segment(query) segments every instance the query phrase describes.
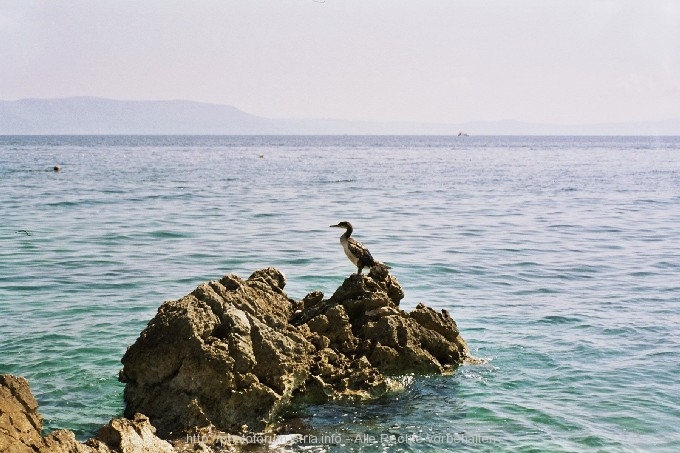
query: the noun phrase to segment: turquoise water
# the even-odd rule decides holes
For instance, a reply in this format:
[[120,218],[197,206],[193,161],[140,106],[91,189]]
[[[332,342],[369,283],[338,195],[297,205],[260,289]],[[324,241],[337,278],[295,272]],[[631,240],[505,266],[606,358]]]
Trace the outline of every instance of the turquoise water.
[[116,381],[121,357],[163,301],[182,297],[204,281],[232,272],[247,277],[254,269],[274,265],[288,275],[287,293],[298,299],[313,289],[331,293],[353,270],[329,225],[348,219],[376,259],[389,263],[407,293],[401,307],[411,310],[419,301],[450,311],[475,355],[489,360],[485,365],[460,367],[452,376],[404,378],[409,390],[369,404],[315,406],[299,410],[313,434],[342,440],[305,446],[306,451],[464,451],[679,451],[680,442],[680,138],[583,137],[0,137],[0,372],[27,376],[49,429],[70,428],[83,440],[123,410],[122,385]]

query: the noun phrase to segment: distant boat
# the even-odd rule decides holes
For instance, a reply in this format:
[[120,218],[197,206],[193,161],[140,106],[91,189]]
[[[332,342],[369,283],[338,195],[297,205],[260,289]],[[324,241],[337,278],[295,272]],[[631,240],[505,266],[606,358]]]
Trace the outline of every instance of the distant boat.
[[469,136],[469,134],[465,132],[461,131],[458,134],[459,137],[464,136]]

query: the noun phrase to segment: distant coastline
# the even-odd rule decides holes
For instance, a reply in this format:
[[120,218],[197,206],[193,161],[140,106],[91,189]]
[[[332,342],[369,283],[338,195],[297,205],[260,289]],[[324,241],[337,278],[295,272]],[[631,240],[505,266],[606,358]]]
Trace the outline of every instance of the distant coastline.
[[541,124],[511,120],[470,122],[454,124],[411,122],[382,122],[333,119],[280,119],[259,117],[242,111],[232,106],[179,100],[165,101],[135,101],[117,100],[94,97],[71,97],[56,99],[25,99],[13,101],[0,101],[0,135],[444,135],[457,136],[461,130],[470,135],[539,135],[680,136],[680,118],[654,122],[608,123],[573,125]]

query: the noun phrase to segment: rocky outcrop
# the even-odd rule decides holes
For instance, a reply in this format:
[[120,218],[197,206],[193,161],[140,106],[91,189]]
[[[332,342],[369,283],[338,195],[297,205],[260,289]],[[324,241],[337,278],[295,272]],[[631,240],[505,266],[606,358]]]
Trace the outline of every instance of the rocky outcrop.
[[100,428],[95,438],[87,441],[86,444],[91,447],[94,452],[103,453],[109,452],[114,453],[170,453],[175,451],[169,442],[159,439],[155,434],[156,430],[151,424],[147,416],[140,414],[134,414],[133,419],[120,418],[111,420],[108,424]]
[[27,382],[24,378],[7,375],[0,375],[0,451],[4,451],[27,452],[35,452],[42,446],[43,440],[40,434],[42,426],[42,418],[37,411],[38,405],[29,388]]
[[[140,453],[186,451],[239,451],[240,435],[267,430],[281,408],[292,402],[340,399],[363,400],[384,394],[397,386],[390,376],[411,373],[444,373],[472,359],[454,321],[445,310],[437,312],[420,303],[411,313],[400,310],[399,303],[405,295],[397,280],[383,266],[375,266],[368,275],[351,275],[327,300],[321,292],[312,292],[299,301],[291,300],[284,291],[285,277],[273,267],[256,271],[246,281],[232,274],[200,286],[182,299],[164,303],[137,340],[126,352],[119,377],[125,384],[126,418],[113,419],[85,443],[78,442],[70,430],[57,430],[42,438],[42,418],[38,412],[38,405],[25,379],[9,375],[0,375],[0,453]],[[233,444],[214,441],[219,433],[237,435]],[[213,438],[215,450],[205,442]],[[173,440],[174,446],[161,438]]]
[[115,419],[100,429],[95,438],[83,443],[77,441],[73,432],[66,430],[56,430],[45,437],[41,437],[42,417],[38,412],[38,405],[25,378],[9,375],[0,375],[0,452],[7,453],[167,453],[175,451],[169,443],[155,436],[155,429],[149,422],[148,418],[140,414],[136,414],[133,420],[123,419]]
[[146,414],[163,438],[177,438],[194,429],[208,428],[227,433],[259,432],[266,429],[281,409],[292,401],[320,401],[339,398],[366,399],[385,393],[394,387],[389,376],[410,373],[443,373],[471,358],[468,349],[453,320],[446,311],[437,312],[421,304],[409,314],[398,307],[404,294],[397,280],[383,266],[375,266],[368,275],[352,275],[326,300],[321,292],[310,293],[301,301],[290,300],[284,291],[285,277],[273,267],[256,271],[246,281],[232,274],[200,286],[182,299],[164,303],[137,340],[124,355],[119,379],[125,383],[126,417],[132,418],[136,412]]
[[227,432],[239,432],[246,428],[262,429],[275,413],[308,378],[309,360],[314,349],[299,330],[288,323],[292,305],[283,291],[284,281],[282,274],[274,269],[266,269],[254,273],[247,282],[231,274],[218,281],[202,284],[192,293],[179,300],[163,304],[155,317],[122,358],[124,366],[119,379],[125,383],[126,416],[139,412],[145,413],[165,436],[195,427],[213,425]]

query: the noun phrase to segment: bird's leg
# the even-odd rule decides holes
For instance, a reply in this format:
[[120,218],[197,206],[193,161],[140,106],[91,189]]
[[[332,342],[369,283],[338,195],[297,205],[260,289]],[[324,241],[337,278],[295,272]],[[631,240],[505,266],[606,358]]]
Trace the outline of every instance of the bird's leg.
[[357,274],[357,275],[361,275],[362,273],[363,266],[357,266],[358,269]]

